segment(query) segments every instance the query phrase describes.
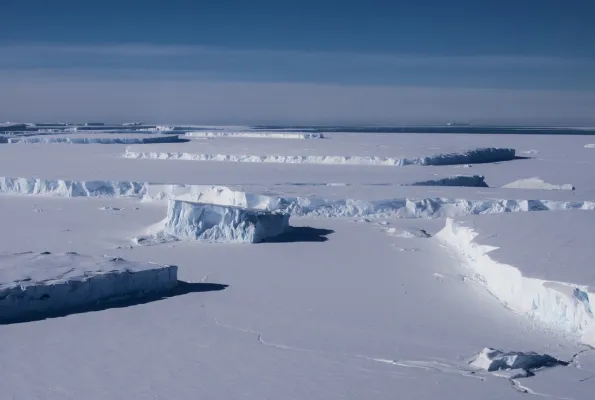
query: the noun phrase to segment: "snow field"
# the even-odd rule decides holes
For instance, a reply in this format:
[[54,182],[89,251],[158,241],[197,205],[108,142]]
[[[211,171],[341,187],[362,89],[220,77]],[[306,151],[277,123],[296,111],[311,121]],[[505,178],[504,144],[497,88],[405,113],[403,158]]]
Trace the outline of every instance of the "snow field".
[[57,254],[43,253],[39,254],[29,253],[0,255],[0,319],[2,323],[21,320],[31,317],[43,317],[55,312],[67,312],[72,309],[95,305],[99,302],[109,302],[132,297],[163,293],[175,287],[178,283],[176,266],[132,262],[117,258],[83,256],[76,253]]
[[590,301],[595,295],[582,284],[551,281],[525,276],[519,268],[495,261],[488,254],[498,248],[473,242],[478,235],[473,229],[450,218],[446,220],[446,225],[436,236],[439,240],[446,244],[456,252],[464,263],[474,272],[475,279],[483,284],[487,290],[511,310],[524,314],[550,325],[580,337],[582,342],[595,347],[595,326],[593,314],[593,306]]

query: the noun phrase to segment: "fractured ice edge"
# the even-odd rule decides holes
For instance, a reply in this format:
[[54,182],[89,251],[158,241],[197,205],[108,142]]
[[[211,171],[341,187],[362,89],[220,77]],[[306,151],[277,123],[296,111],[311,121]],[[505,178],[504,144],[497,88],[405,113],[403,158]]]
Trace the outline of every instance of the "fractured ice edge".
[[468,266],[487,290],[507,307],[516,312],[523,314],[559,329],[578,336],[583,343],[595,346],[595,320],[593,314],[593,306],[589,300],[595,298],[595,293],[589,292],[587,288],[579,283],[571,283],[550,281],[524,276],[519,268],[509,265],[497,262],[490,258],[489,253],[498,248],[473,242],[478,234],[471,228],[449,218],[444,228],[435,237],[454,250],[462,260],[464,264]]

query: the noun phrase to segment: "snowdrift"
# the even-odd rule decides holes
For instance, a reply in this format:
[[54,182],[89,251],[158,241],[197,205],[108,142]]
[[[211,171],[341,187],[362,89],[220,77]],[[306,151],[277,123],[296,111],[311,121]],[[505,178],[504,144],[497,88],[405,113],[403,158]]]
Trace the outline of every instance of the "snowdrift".
[[25,143],[30,144],[34,143],[49,144],[143,144],[166,143],[171,143],[180,142],[181,140],[177,134],[157,137],[153,136],[147,137],[94,137],[90,136],[82,137],[58,137],[54,136],[34,137],[33,136],[23,137],[7,138],[5,143],[14,144],[21,144]]
[[95,305],[99,302],[108,302],[129,297],[163,293],[175,287],[178,283],[176,266],[132,262],[117,258],[83,256],[76,253],[57,254],[43,253],[39,254],[25,253],[19,254],[0,255],[0,322],[8,322],[55,313],[61,313],[87,306]]
[[430,156],[413,158],[400,158],[365,156],[299,156],[269,155],[263,156],[249,155],[204,154],[181,152],[148,152],[134,151],[128,147],[123,157],[134,159],[184,160],[195,161],[216,161],[237,162],[270,163],[311,164],[344,165],[404,166],[409,165],[418,165],[431,166],[484,163],[513,160],[515,156],[515,150],[508,148],[479,148],[456,153],[438,154]]
[[575,190],[574,186],[571,184],[551,184],[546,182],[539,178],[535,177],[531,178],[518,180],[502,186],[503,188],[524,189],[529,189],[552,190]]
[[266,132],[239,132],[217,131],[195,131],[191,132],[185,132],[186,137],[204,138],[227,137],[236,138],[234,137],[249,138],[258,138],[281,139],[323,139],[324,135],[321,133],[310,133]]
[[584,343],[595,346],[595,327],[591,299],[595,298],[595,293],[589,292],[585,286],[578,283],[555,282],[523,276],[522,271],[513,266],[496,262],[490,258],[489,253],[498,247],[483,245],[473,242],[477,234],[473,229],[451,219],[447,219],[445,228],[438,233],[436,237],[455,251],[466,265],[473,271],[477,281],[482,283],[488,291],[503,303],[509,309],[524,314],[570,333],[578,335]]
[[178,240],[197,240],[209,242],[257,243],[284,233],[289,228],[289,214],[278,211],[274,212],[223,205],[199,203],[177,200],[169,200],[166,219],[155,228],[153,228],[152,236],[165,241],[169,239]]

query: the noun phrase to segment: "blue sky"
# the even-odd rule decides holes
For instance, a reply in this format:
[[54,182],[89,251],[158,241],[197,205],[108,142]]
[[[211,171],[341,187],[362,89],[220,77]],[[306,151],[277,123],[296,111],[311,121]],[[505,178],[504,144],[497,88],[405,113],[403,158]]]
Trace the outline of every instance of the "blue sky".
[[[444,118],[493,123],[592,123],[595,92],[595,2],[588,0],[506,0],[332,1],[154,1],[6,0],[3,5],[0,29],[0,82],[7,90],[0,92],[0,119],[19,119],[56,117],[73,119],[97,117],[115,119],[129,117],[171,119],[210,123],[302,122],[307,123],[435,123]],[[142,98],[118,103],[131,90],[168,98],[170,103]],[[48,99],[53,95],[57,101],[43,107],[42,98]],[[342,104],[329,105],[326,114],[321,99]],[[528,108],[525,116],[517,108],[524,105]],[[195,111],[182,102],[195,102]],[[250,105],[237,101],[239,96]],[[381,101],[393,102],[392,108]],[[115,114],[114,102],[120,106]]]

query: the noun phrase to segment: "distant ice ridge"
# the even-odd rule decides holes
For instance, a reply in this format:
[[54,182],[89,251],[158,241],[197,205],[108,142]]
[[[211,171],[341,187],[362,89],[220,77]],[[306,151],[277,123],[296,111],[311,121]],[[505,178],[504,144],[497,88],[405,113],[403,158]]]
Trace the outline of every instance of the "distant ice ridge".
[[317,197],[302,197],[255,194],[222,186],[208,185],[159,184],[144,182],[118,181],[91,181],[49,180],[30,178],[12,178],[0,177],[0,193],[20,195],[41,195],[65,197],[124,197],[135,198],[145,201],[157,201],[174,199],[269,211],[282,210],[296,216],[331,217],[377,217],[428,218],[455,217],[468,215],[551,210],[595,210],[595,202],[591,201],[523,200],[507,199],[486,199],[478,200],[443,198],[401,198],[370,201],[351,199],[334,200]]
[[200,203],[177,200],[169,200],[166,219],[149,230],[149,238],[136,239],[140,243],[147,241],[166,241],[170,238],[177,240],[197,240],[209,242],[257,243],[284,233],[289,228],[289,214],[279,211],[266,211],[232,206]]
[[19,195],[42,195],[64,197],[134,197],[141,198],[147,192],[146,183],[125,181],[86,181],[64,180],[51,180],[32,178],[20,178],[0,177],[0,193],[14,194]]
[[7,138],[6,142],[10,144],[23,143],[61,144],[140,144],[163,143],[168,143],[179,142],[180,140],[178,135],[168,135],[170,136],[156,137],[148,137],[144,138],[136,137],[79,137],[75,138],[69,137],[25,137]]
[[178,283],[176,266],[162,265],[126,261],[120,258],[93,257],[80,255],[76,253],[56,254],[44,253],[38,254],[30,253],[0,255],[0,323],[26,319],[32,316],[43,317],[49,314],[67,312],[72,309],[95,305],[99,302],[109,302],[126,298],[162,293],[175,287]]
[[491,246],[483,245],[473,242],[478,233],[471,228],[449,218],[444,229],[439,232],[436,237],[455,251],[466,265],[473,271],[478,282],[482,283],[488,291],[503,303],[506,307],[561,329],[572,334],[578,335],[585,344],[595,346],[595,326],[593,314],[593,305],[591,301],[595,295],[579,283],[570,283],[549,281],[528,277],[524,277],[519,269],[513,266],[496,262],[489,257],[489,253],[498,248]]
[[446,186],[469,187],[488,187],[484,176],[476,175],[469,176],[467,175],[459,175],[450,177],[435,179],[424,181],[415,182],[410,184],[412,186]]
[[503,186],[503,188],[526,189],[556,190],[575,190],[574,186],[571,184],[551,184],[546,182],[539,178],[535,177],[533,178],[523,179],[512,182]]
[[277,163],[310,164],[353,165],[404,166],[409,165],[424,165],[429,166],[483,163],[513,160],[515,156],[515,150],[508,148],[479,148],[456,153],[438,154],[430,156],[414,158],[400,158],[365,156],[292,156],[270,155],[261,156],[251,155],[200,154],[196,153],[174,152],[144,152],[134,151],[128,148],[124,154],[125,158],[143,159],[180,160],[204,161],[250,162],[255,163]]
[[201,131],[193,131],[184,133],[186,137],[199,137],[203,138],[226,137],[256,138],[285,139],[321,139],[325,137],[322,133],[302,133],[272,132],[239,132],[217,131],[213,132]]
[[587,144],[583,146],[585,147],[583,148],[595,148],[595,144]]
[[165,125],[159,125],[152,128],[148,128],[147,131],[160,132],[164,132],[171,131],[175,130],[176,127],[175,126]]

